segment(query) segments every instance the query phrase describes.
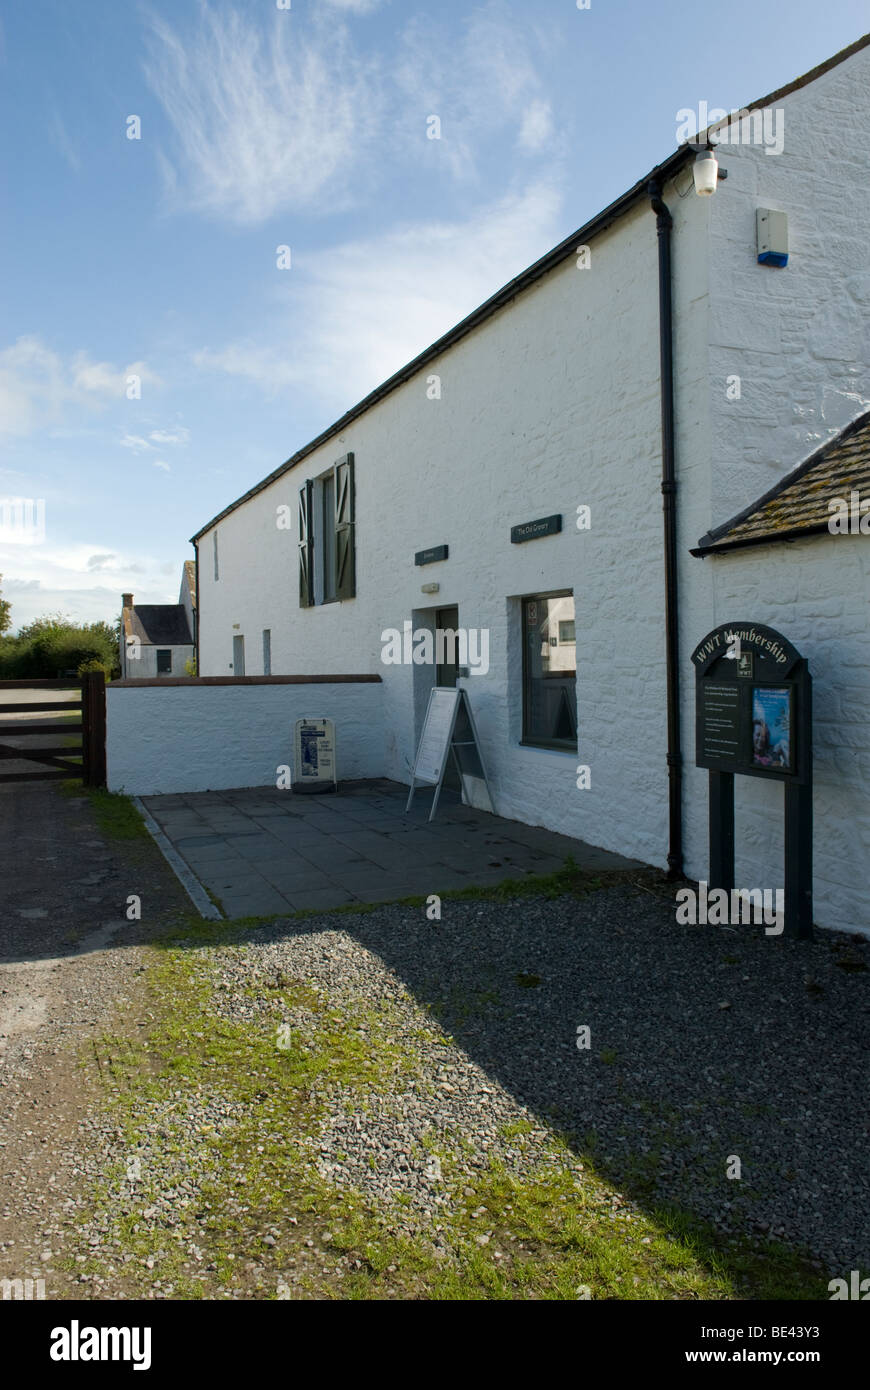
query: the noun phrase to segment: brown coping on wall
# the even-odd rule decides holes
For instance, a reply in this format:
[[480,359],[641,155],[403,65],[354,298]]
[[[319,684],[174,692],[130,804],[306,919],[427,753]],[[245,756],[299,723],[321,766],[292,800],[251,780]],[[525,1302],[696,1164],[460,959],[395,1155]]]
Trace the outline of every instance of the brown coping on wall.
[[342,674],[333,675],[244,676],[240,677],[227,676],[209,677],[164,677],[116,680],[111,682],[109,689],[134,687],[167,686],[194,686],[296,684],[375,683],[381,683],[382,679],[379,674]]

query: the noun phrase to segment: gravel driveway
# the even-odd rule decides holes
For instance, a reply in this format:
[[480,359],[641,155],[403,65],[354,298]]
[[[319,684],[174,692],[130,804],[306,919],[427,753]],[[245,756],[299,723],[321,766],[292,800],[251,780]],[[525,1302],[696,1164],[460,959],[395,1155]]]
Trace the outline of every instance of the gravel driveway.
[[[118,1011],[131,1007],[141,984],[143,944],[189,909],[189,902],[148,835],[130,842],[109,838],[99,828],[86,795],[66,795],[54,781],[0,784],[0,1278],[43,1278],[48,1298],[58,1296],[54,1262],[60,1239],[82,1199],[77,1190],[92,1124],[88,1110],[99,1108],[98,1069],[92,1042]],[[126,907],[130,893],[141,896],[142,920],[128,921]],[[89,1071],[81,1068],[82,1053],[91,1058]]]
[[[824,934],[812,945],[765,937],[760,930],[677,926],[670,902],[631,888],[614,887],[577,900],[445,904],[442,922],[429,922],[421,909],[383,908],[335,931],[321,923],[291,935],[277,927],[261,933],[221,968],[230,988],[281,969],[321,985],[350,1013],[363,1001],[405,999],[408,1032],[419,1026],[418,1003],[432,1009],[456,1045],[435,1048],[429,1060],[436,1096],[423,1105],[415,1095],[381,1098],[375,1122],[357,1130],[354,1115],[339,1104],[327,1131],[324,1161],[342,1181],[368,1183],[385,1195],[401,1187],[418,1203],[415,1173],[395,1167],[395,1154],[409,1148],[424,1128],[467,1134],[488,1152],[500,1123],[525,1117],[573,1133],[616,1185],[646,1205],[669,1200],[692,1209],[727,1233],[744,1229],[805,1246],[837,1272],[870,1267],[867,1080],[868,942]],[[367,1158],[373,1144],[388,1156],[373,1177]],[[741,1160],[740,1181],[725,1177],[730,1155]],[[591,1049],[577,1049],[577,1029],[591,1028]],[[349,1154],[343,1165],[334,1160],[337,1148]]]
[[[288,1296],[339,1297],[360,1260],[357,1247],[339,1248],[334,1226],[337,1198],[354,1195],[395,1239],[421,1240],[445,1264],[455,1257],[459,1215],[480,1249],[507,1264],[532,1247],[479,1200],[493,1163],[528,1187],[552,1172],[567,1221],[575,1201],[610,1221],[620,1247],[661,1225],[665,1208],[694,1213],[717,1232],[708,1250],[725,1261],[738,1236],[768,1260],[772,1239],[808,1257],[810,1272],[796,1297],[827,1298],[827,1280],[870,1264],[866,1151],[866,1026],[868,942],[826,934],[812,945],[765,937],[762,930],[678,927],[668,891],[621,884],[578,896],[499,902],[443,900],[443,920],[429,921],[423,908],[403,905],[256,927],[220,945],[185,944],[175,958],[193,972],[203,1012],[187,1019],[181,1057],[172,1063],[167,1033],[156,1048],[169,1059],[161,1099],[133,1105],[124,1125],[107,1112],[93,1118],[90,1182],[101,1186],[100,1215],[79,1228],[81,1280],[98,1297],[274,1297],[276,1277]],[[301,1081],[277,1103],[269,1056],[282,1029]],[[271,1194],[265,1170],[274,1145],[299,1161]],[[333,1040],[306,1082],[304,1067],[327,1017]],[[334,1055],[353,1045],[356,1071],[351,1081],[330,1067]],[[667,1289],[603,1296],[692,1297],[685,1286]],[[142,1173],[133,1182],[122,1177],[133,1153]],[[578,1048],[578,1028],[591,1029],[591,1047]],[[204,1038],[200,1060],[191,1054],[191,1037]],[[303,1124],[303,1098],[317,1121]],[[377,1296],[409,1297],[398,1287]],[[218,1052],[226,1029],[231,1052]]]

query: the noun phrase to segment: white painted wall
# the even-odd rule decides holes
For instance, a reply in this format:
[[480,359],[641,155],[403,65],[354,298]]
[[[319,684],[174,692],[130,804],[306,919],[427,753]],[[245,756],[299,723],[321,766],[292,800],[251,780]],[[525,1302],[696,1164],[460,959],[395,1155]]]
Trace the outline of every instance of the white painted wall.
[[[870,49],[865,49],[802,89],[773,104],[784,112],[784,153],[769,155],[757,145],[724,146],[719,157],[729,176],[709,203],[710,223],[710,364],[716,456],[712,479],[712,513],[719,523],[756,499],[824,441],[870,405],[870,254],[866,232],[870,217]],[[788,215],[790,247],[789,266],[781,269],[756,264],[756,208],[777,208]],[[741,400],[726,400],[725,377],[733,372],[742,376]]]
[[[299,465],[219,523],[220,579],[214,582],[211,531],[200,538],[200,654],[202,675],[229,674],[234,630],[246,636],[247,674],[259,674],[261,630],[272,629],[272,673],[382,673],[387,775],[408,781],[425,701],[414,697],[415,668],[380,665],[381,632],[442,606],[458,604],[460,625],[490,631],[490,671],[467,680],[499,813],[566,832],[660,864],[666,849],[663,599],[659,439],[660,431],[656,218],[645,203],[593,242],[591,270],[565,263]],[[578,612],[580,756],[520,746],[521,595],[573,588]],[[357,596],[353,600],[303,610],[298,607],[296,511],[299,487],[350,450],[356,461]],[[683,251],[677,289],[679,312],[687,326],[703,315],[705,212],[698,199],[680,199],[669,190]],[[553,513],[563,514],[563,533],[519,545],[510,544],[510,526]],[[444,542],[451,548],[448,561],[416,568],[414,552]],[[574,518],[579,504],[592,506],[592,531],[577,531]],[[275,510],[283,503],[292,507],[294,530],[278,530]],[[592,790],[577,790],[577,764],[592,766]],[[427,377],[441,376],[442,400],[427,399]],[[687,364],[687,377],[706,371],[703,353]],[[420,586],[435,580],[442,586],[436,597],[424,596]],[[706,428],[706,410],[699,410],[693,430]],[[693,457],[704,448],[690,440]]]
[[[823,926],[870,935],[870,824],[867,777],[870,766],[870,548],[865,537],[824,535],[789,544],[730,552],[695,563],[709,570],[714,592],[715,618],[708,626],[747,617],[782,631],[809,662],[813,685],[814,727],[814,919]],[[781,784],[740,776],[735,779],[735,883],[741,887],[783,887],[783,793]],[[707,878],[707,772],[693,767],[694,724],[687,729],[687,874],[696,878]]]
[[[281,478],[219,523],[220,580],[214,581],[211,530],[200,539],[201,674],[229,674],[234,630],[245,635],[249,675],[259,672],[262,628],[271,628],[273,673],[382,672],[386,775],[408,781],[430,673],[379,664],[380,634],[410,618],[422,626],[437,606],[458,605],[460,625],[490,630],[490,673],[464,681],[475,710],[498,812],[664,866],[668,849],[656,232],[654,215],[644,203],[593,240],[590,270],[564,263]],[[711,200],[695,197],[688,169],[664,190],[674,218],[675,347],[687,869],[699,878],[706,874],[706,776],[694,770],[694,682],[689,655],[705,631],[732,617],[778,626],[813,661],[821,701],[854,689],[856,670],[866,677],[867,634],[842,579],[843,552],[807,551],[794,589],[797,546],[702,562],[687,553],[703,534],[753,500],[863,406],[868,388],[868,247],[862,228],[870,218],[867,87],[870,57],[866,51],[779,103],[786,109],[785,152],[779,157],[747,145],[721,150],[728,177]],[[520,746],[521,595],[573,588],[577,607],[579,752],[577,756]],[[350,450],[356,457],[357,597],[304,610],[298,607],[296,512],[299,487]],[[870,809],[856,782],[838,806],[833,750],[817,796],[817,845],[838,841],[837,877],[818,880],[817,920],[830,925],[866,923],[866,911],[837,884],[859,881],[870,835]],[[755,207],[781,207],[790,214],[791,260],[785,271],[756,265]],[[780,883],[777,816],[751,815],[751,887]],[[512,547],[509,526],[556,512],[563,514],[563,534]],[[414,551],[445,542],[451,549],[447,562],[416,569]],[[580,503],[592,506],[592,531],[577,532],[573,518]],[[742,401],[726,401],[725,376],[741,375]],[[592,767],[592,790],[575,787],[578,761]],[[278,530],[275,514],[289,503],[294,530]],[[730,593],[722,575],[760,575]],[[427,399],[427,379],[441,376],[442,400]],[[823,601],[812,598],[815,573],[833,593]],[[760,804],[779,791],[752,780]],[[419,591],[430,580],[442,586],[433,598]],[[851,576],[867,572],[850,559]]]
[[[808,658],[815,685],[815,915],[819,924],[870,933],[870,895],[865,867],[870,847],[870,802],[866,787],[870,732],[870,588],[866,542],[860,537],[824,537],[739,551],[702,561],[687,554],[701,536],[754,501],[870,404],[870,249],[863,229],[870,221],[870,156],[868,152],[870,52],[866,49],[808,86],[773,104],[784,111],[784,153],[769,156],[757,144],[723,145],[718,158],[729,174],[712,199],[700,200],[709,218],[709,335],[707,392],[711,413],[711,462],[699,470],[685,440],[679,439],[681,644],[684,672],[683,699],[686,872],[699,879],[707,874],[707,775],[694,765],[694,682],[689,655],[707,631],[730,620],[763,622],[779,630]],[[748,887],[782,885],[782,791],[756,778],[737,778],[737,884]],[[756,264],[756,214],[758,206],[785,210],[789,218],[790,262],[783,270]],[[737,373],[741,381],[741,400],[726,398],[726,377]],[[680,382],[678,420],[693,408]]]
[[276,785],[278,765],[293,765],[293,732],[296,719],[317,716],[335,720],[338,780],[384,776],[383,687],[377,683],[239,685],[107,686],[107,778],[109,790],[142,795]]
[[[122,673],[127,679],[141,679],[164,678],[164,673],[157,671],[157,652],[158,648],[143,644],[139,648],[139,658],[130,659],[130,650],[125,648],[123,658],[126,668]],[[193,645],[178,645],[169,647],[161,647],[160,650],[170,650],[172,654],[172,669],[166,679],[186,676],[185,663],[193,658],[195,650]]]

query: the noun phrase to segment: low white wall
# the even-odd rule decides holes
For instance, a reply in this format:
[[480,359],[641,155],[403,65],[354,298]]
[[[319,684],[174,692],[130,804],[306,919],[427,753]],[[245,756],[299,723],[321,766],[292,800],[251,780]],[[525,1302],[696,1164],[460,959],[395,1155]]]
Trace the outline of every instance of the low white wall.
[[382,706],[383,686],[378,682],[249,684],[241,681],[236,684],[134,685],[114,684],[107,687],[107,778],[109,790],[135,795],[165,794],[256,786],[276,786],[278,766],[293,765],[293,732],[296,719],[321,716],[335,722],[337,769],[339,781],[385,776],[385,746]]

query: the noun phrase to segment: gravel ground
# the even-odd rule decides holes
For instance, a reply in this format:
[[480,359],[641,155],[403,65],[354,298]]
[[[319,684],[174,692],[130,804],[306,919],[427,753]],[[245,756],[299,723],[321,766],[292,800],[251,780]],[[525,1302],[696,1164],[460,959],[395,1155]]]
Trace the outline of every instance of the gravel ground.
[[[551,1129],[463,1052],[381,959],[346,932],[331,930],[265,944],[259,932],[256,944],[220,951],[218,1013],[239,1023],[274,1014],[265,992],[254,1001],[238,992],[290,975],[303,979],[345,1016],[349,1027],[366,1043],[370,1030],[359,1021],[361,1010],[375,1008],[386,1027],[386,1045],[399,1048],[405,1066],[394,1069],[391,1089],[367,1094],[362,1111],[357,1087],[330,1086],[328,1111],[320,1134],[310,1142],[312,1160],[320,1176],[391,1206],[401,1199],[406,1212],[428,1215],[451,1200],[452,1193],[476,1181],[491,1157],[501,1161],[510,1172],[520,1173],[549,1160],[560,1167],[564,1157],[553,1154]],[[280,1018],[300,1038],[315,1022],[315,1014],[302,1008],[281,1011]],[[439,1151],[451,1151],[451,1177],[448,1185],[441,1171]],[[415,1235],[422,1227],[413,1214],[403,1223]],[[504,1137],[506,1127],[522,1129],[513,1141]]]
[[[233,988],[281,970],[314,983],[351,1016],[360,1003],[389,1005],[409,1049],[416,1051],[428,1004],[456,1043],[436,1033],[425,1044],[425,1084],[383,1095],[362,1122],[350,1096],[336,1095],[317,1161],[335,1181],[357,1184],[386,1199],[404,1190],[417,1208],[430,1204],[426,1178],[410,1159],[424,1135],[463,1136],[474,1145],[476,1160],[495,1152],[510,1164],[541,1157],[550,1125],[593,1143],[597,1169],[642,1204],[671,1200],[713,1222],[722,1231],[773,1235],[805,1248],[837,1272],[870,1266],[870,1175],[867,1168],[867,972],[870,942],[826,933],[811,945],[765,936],[762,929],[677,926],[671,902],[635,888],[615,887],[586,897],[494,903],[445,902],[442,922],[429,922],[421,909],[383,908],[329,930],[324,920],[256,932],[244,948],[222,956],[225,1009],[240,1010]],[[503,1124],[531,1119],[534,1133],[520,1149],[498,1138]],[[724,1176],[731,1155],[741,1160],[740,1182]],[[591,1048],[577,1049],[577,1028],[591,1028]]]
[[[0,786],[0,1278],[43,1278],[47,1298],[57,1297],[67,1282],[57,1266],[58,1251],[76,1240],[76,1217],[89,1206],[82,1179],[93,1162],[90,1143],[105,1121],[97,1120],[103,1099],[93,1039],[129,1009],[138,1009],[145,955],[140,946],[189,913],[189,901],[149,838],[130,842],[107,841],[90,811],[88,797],[63,795],[55,782],[37,782]],[[129,893],[142,894],[143,921],[127,921],[125,910]]]
[[[762,1248],[770,1236],[812,1253],[823,1298],[827,1279],[870,1267],[866,1149],[866,1033],[868,942],[826,933],[811,945],[766,937],[760,928],[679,927],[666,891],[619,884],[583,896],[503,902],[443,901],[440,922],[409,905],[270,923],[221,946],[190,943],[184,955],[209,977],[212,1013],[265,1038],[286,1026],[292,1046],[303,1051],[325,1009],[379,1061],[372,1086],[320,1079],[313,1093],[315,1128],[278,1114],[259,1138],[297,1145],[303,1167],[337,1194],[358,1193],[390,1235],[426,1241],[438,1259],[450,1257],[450,1218],[461,1206],[481,1226],[476,1242],[493,1250],[501,1237],[476,1197],[493,1158],[519,1178],[558,1169],[625,1231],[668,1202],[712,1222],[722,1237],[747,1236]],[[270,1252],[287,1251],[288,1214],[275,1224],[251,1229],[263,1205],[249,1190],[251,1168],[222,1169],[216,1139],[251,1121],[212,1071],[149,1102],[133,1149],[105,1098],[126,1093],[122,1049],[98,1063],[102,1093],[76,1094],[73,1056],[51,1028],[37,1052],[26,1035],[7,1038],[5,1090],[7,1120],[5,1220],[30,1231],[24,1247],[0,1245],[0,1265],[9,1277],[46,1277],[49,1297],[143,1297],[169,1298],[189,1296],[176,1280],[204,1275],[212,1297],[272,1297],[311,1293],[318,1278],[339,1285],[360,1261],[332,1246],[327,1205],[300,1235],[291,1258],[276,1266]],[[147,1034],[150,1006],[135,981],[152,952],[130,946],[63,961],[66,1019],[106,1019],[111,999],[129,1003],[128,1036]],[[236,1278],[215,1263],[211,1223],[216,1214],[226,1230],[244,1232]],[[128,1172],[105,1201],[94,1202],[101,1180],[119,1168]],[[68,1123],[50,1132],[57,1113],[50,1087],[63,1097]],[[725,1176],[734,1155],[743,1165],[739,1182]],[[581,1027],[592,1030],[589,1049],[576,1046]],[[610,1191],[588,1182],[593,1167]],[[136,1243],[118,1225],[130,1220]]]

